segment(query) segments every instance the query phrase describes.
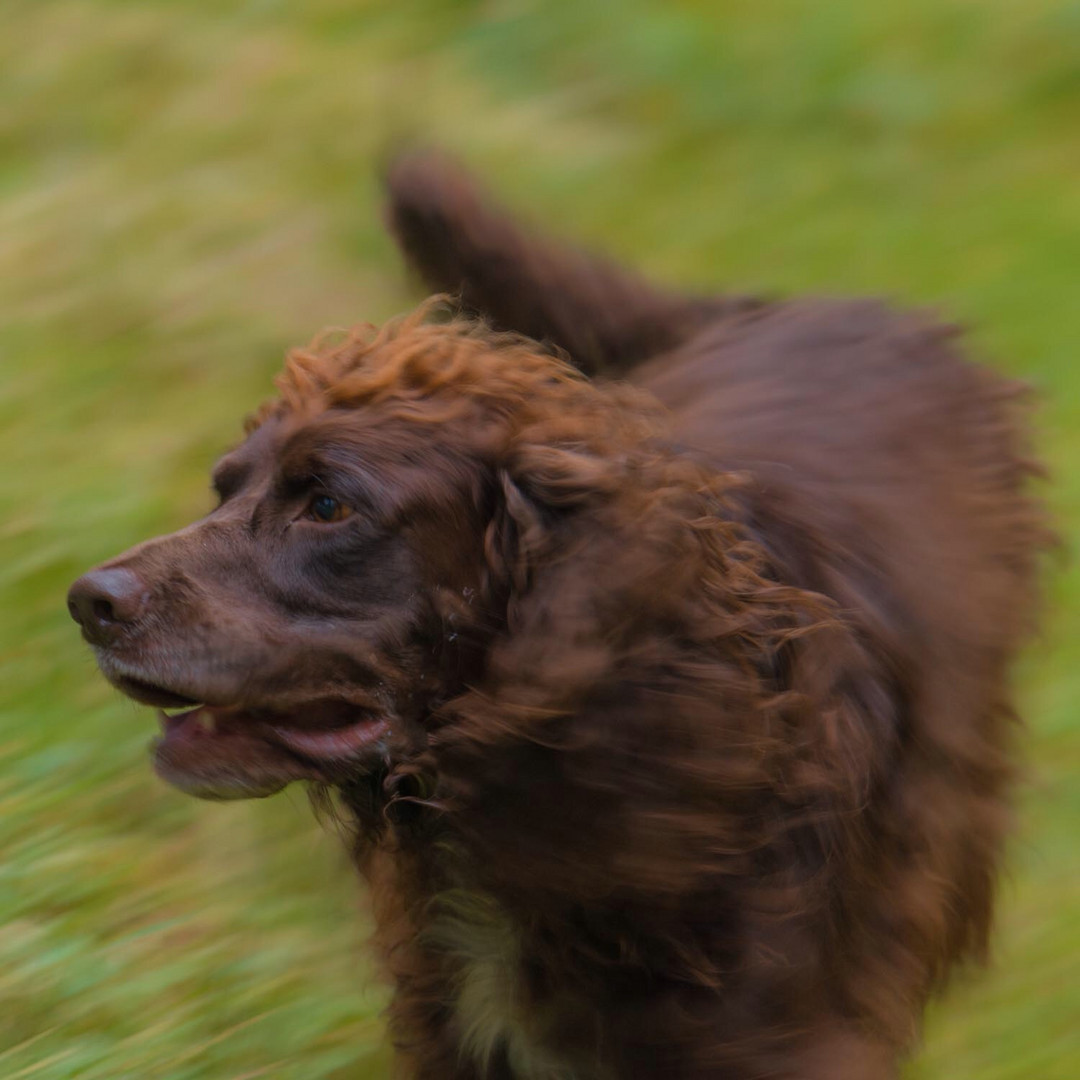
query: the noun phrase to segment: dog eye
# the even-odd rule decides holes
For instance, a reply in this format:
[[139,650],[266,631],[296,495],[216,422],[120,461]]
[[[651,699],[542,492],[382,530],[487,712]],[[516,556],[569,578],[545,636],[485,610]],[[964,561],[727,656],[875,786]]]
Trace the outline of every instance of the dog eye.
[[318,495],[311,499],[306,515],[311,519],[323,523],[331,523],[343,520],[352,514],[352,509],[331,496],[327,495]]

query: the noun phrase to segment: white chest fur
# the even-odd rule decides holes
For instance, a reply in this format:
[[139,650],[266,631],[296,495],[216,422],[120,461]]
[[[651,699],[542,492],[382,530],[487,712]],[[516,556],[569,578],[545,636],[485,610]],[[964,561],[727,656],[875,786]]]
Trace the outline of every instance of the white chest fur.
[[463,889],[451,889],[440,894],[432,906],[432,918],[423,935],[425,943],[449,955],[456,971],[454,1013],[462,1055],[472,1059],[484,1070],[500,1050],[504,1050],[516,1080],[584,1080],[580,1073],[574,1072],[548,1047],[540,1043],[530,1029],[520,981],[521,961],[520,936],[515,925],[491,898]]

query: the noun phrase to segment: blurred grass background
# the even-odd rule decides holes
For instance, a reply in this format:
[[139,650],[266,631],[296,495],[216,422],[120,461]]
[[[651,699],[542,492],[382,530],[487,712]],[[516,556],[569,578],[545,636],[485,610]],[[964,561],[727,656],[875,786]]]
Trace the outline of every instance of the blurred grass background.
[[[379,221],[377,166],[394,139],[422,138],[458,152],[515,205],[672,283],[769,291],[872,292],[936,306],[973,325],[972,348],[1040,388],[1042,447],[1054,470],[1052,498],[1070,549],[1080,517],[1080,3],[1045,0],[654,0],[439,2],[2,0],[0,15],[0,581],[0,1076],[11,1078],[371,1078],[387,1075],[379,1015],[383,998],[365,969],[354,887],[335,838],[319,834],[300,791],[258,804],[201,805],[159,785],[143,757],[153,718],[107,689],[63,609],[66,585],[91,564],[207,509],[206,468],[240,432],[240,417],[264,396],[284,350],[325,325],[388,317],[414,301]],[[961,982],[934,1012],[911,1080],[1074,1080],[1080,1070],[1080,579],[1075,560],[1055,575],[1046,635],[1022,666],[1030,771],[1002,901],[996,965]]]

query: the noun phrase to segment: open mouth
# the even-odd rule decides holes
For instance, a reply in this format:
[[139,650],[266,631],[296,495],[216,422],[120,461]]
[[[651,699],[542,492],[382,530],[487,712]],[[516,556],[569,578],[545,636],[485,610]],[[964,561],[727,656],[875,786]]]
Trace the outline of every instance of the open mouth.
[[312,761],[338,761],[363,754],[380,740],[387,726],[384,718],[365,713],[358,719],[354,708],[343,702],[314,702],[300,710],[298,717],[266,710],[247,710],[193,703],[189,699],[180,710],[159,709],[159,718],[164,739],[229,737],[241,732],[258,736]]
[[158,708],[161,734],[152,747],[155,770],[166,780],[189,793],[214,799],[256,797],[272,794],[294,780],[339,781],[370,764],[382,751],[390,727],[385,714],[371,703],[332,698],[316,699],[284,708],[213,704],[166,687],[126,675],[114,678],[114,683],[132,698]]

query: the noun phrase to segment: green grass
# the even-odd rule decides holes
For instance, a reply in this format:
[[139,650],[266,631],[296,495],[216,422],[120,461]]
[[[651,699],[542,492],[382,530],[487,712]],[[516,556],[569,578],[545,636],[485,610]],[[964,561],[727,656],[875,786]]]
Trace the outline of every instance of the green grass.
[[[335,839],[321,834],[299,792],[257,804],[201,805],[157,784],[144,761],[151,718],[107,690],[63,609],[66,585],[90,564],[206,508],[206,469],[268,387],[284,349],[324,325],[387,317],[413,301],[380,228],[376,168],[394,139],[420,136],[461,153],[515,204],[674,283],[781,291],[874,292],[938,306],[973,326],[973,348],[1041,389],[1042,447],[1054,470],[1051,494],[1070,548],[1080,519],[1080,303],[1076,302],[1080,252],[1080,3],[1045,0],[775,0],[464,2],[7,0],[0,7],[0,604],[0,1077],[336,1079],[387,1075],[378,990],[364,966],[356,892]],[[1075,561],[1055,573],[1047,631],[1022,668],[1030,772],[1003,897],[995,967],[963,980],[933,1013],[912,1080],[1071,1080],[1080,1074],[1080,718],[1080,577]]]

